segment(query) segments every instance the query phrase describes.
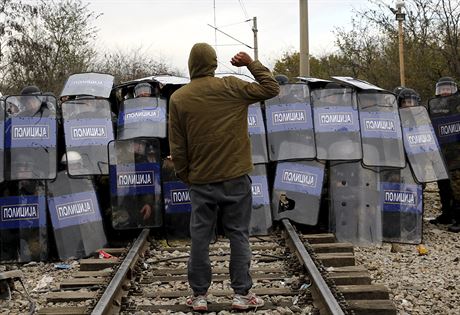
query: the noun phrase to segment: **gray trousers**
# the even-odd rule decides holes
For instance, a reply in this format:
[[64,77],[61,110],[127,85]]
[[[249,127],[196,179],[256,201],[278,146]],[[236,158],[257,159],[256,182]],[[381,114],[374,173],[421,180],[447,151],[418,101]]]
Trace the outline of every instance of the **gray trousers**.
[[236,294],[246,294],[252,286],[252,279],[249,271],[252,252],[249,245],[249,226],[251,218],[252,200],[251,182],[248,174],[228,181],[209,184],[191,185],[190,190],[190,196],[192,207],[190,223],[190,231],[192,243],[190,257],[188,263],[188,281],[195,295],[205,294],[211,285],[212,275],[211,265],[209,257],[209,245],[214,235],[217,219],[217,214],[220,210],[225,235],[229,238],[231,251],[230,260],[230,270],[231,286]]

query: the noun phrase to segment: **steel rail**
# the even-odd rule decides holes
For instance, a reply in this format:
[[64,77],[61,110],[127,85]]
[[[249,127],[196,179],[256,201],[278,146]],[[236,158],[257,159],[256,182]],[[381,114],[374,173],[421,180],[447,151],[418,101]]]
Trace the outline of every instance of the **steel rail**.
[[138,237],[133,244],[127,255],[123,261],[119,268],[96,305],[93,310],[91,314],[96,315],[100,315],[111,314],[113,313],[112,309],[116,303],[116,299],[118,295],[123,288],[124,281],[126,280],[133,266],[145,244],[150,231],[149,229],[143,229]]
[[337,315],[343,315],[345,314],[327,285],[320,273],[314,262],[310,256],[301,240],[291,224],[288,219],[282,219],[282,223],[298,255],[306,269],[309,275],[313,285],[317,291],[318,295],[321,300],[321,305],[320,309],[325,311],[326,314]]

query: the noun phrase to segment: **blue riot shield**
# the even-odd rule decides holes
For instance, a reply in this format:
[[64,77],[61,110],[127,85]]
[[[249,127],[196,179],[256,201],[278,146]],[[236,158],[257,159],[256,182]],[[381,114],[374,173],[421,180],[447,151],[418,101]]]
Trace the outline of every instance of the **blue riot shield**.
[[316,153],[314,139],[313,123],[308,86],[304,84],[288,84],[280,86],[280,95],[265,101],[267,134],[269,157],[271,161],[277,161],[295,159],[311,159],[315,157]]
[[405,167],[405,158],[400,120],[396,99],[393,94],[386,93],[358,92],[358,103],[363,152],[363,164],[367,166],[376,167],[396,167],[400,168]]
[[[64,131],[65,135],[66,153],[69,156],[69,152],[75,152],[80,156],[79,161],[75,161],[73,169],[68,168],[69,176],[108,175],[108,155],[107,146],[110,141],[114,139],[113,127],[111,117],[110,103],[106,100],[102,99],[81,99],[64,102],[62,106]],[[68,157],[69,163],[72,160]],[[78,163],[79,167],[75,167]]]
[[0,262],[18,262],[45,261],[48,257],[48,243],[47,226],[46,203],[45,186],[43,181],[22,180],[2,184],[0,202]]
[[430,117],[443,153],[449,170],[460,169],[460,156],[459,152],[460,148],[460,94],[456,94],[450,96],[431,98],[428,104]]
[[163,98],[147,97],[136,97],[138,98],[126,99],[121,105],[120,112],[118,116],[117,137],[119,139],[131,139],[137,137],[149,137],[166,138],[166,114],[167,110],[166,105],[167,101]]
[[109,144],[110,165],[110,184],[112,216],[112,224],[115,229],[129,229],[153,227],[158,227],[162,226],[162,191],[160,173],[161,169],[160,164],[160,158],[159,141],[155,138],[139,138],[131,140],[120,140],[114,141]]
[[48,182],[48,206],[54,233],[55,240],[59,257],[61,260],[72,258],[83,258],[90,255],[98,249],[106,246],[107,241],[103,226],[101,214],[93,182],[89,179],[85,178],[73,178],[69,177],[67,171],[60,171],[55,181]]
[[274,220],[280,220],[286,218],[294,222],[302,224],[313,225],[317,225],[320,206],[321,194],[324,176],[324,165],[316,161],[297,161],[295,162],[281,162],[277,164],[272,196],[272,211]]
[[384,241],[391,242],[418,244],[422,241],[423,201],[423,195],[422,186],[416,183],[409,167],[402,169],[380,171],[380,200],[382,211],[382,233]]
[[409,163],[418,182],[423,183],[431,182],[449,178],[447,169],[434,131],[426,108],[418,105],[417,107],[400,108],[400,114],[403,131],[404,146],[408,159]]
[[190,222],[191,210],[192,210],[188,186],[177,178],[172,160],[167,159],[163,161],[162,170],[164,205],[165,210],[164,223],[168,237],[177,238],[190,238]]
[[352,89],[348,88],[314,89],[311,94],[315,131],[315,138],[317,155],[317,159],[326,160],[356,160],[362,158],[362,151],[360,129],[357,106]]
[[379,172],[375,169],[363,168],[360,162],[338,162],[331,162],[329,187],[331,201],[330,214],[330,230],[334,232],[338,240],[352,243],[358,245],[380,244],[382,241],[382,216],[380,202]]
[[252,153],[252,162],[255,164],[268,162],[267,143],[265,126],[262,112],[260,104],[251,104],[248,109],[248,129],[251,143]]
[[269,190],[267,179],[267,174],[266,165],[262,164],[254,165],[254,169],[250,176],[252,183],[252,210],[250,226],[250,235],[267,235],[272,227],[272,221]]
[[80,96],[84,95],[105,98],[109,98],[114,82],[114,78],[112,75],[99,73],[80,73],[78,74],[74,74],[69,77],[66,82],[60,96],[61,98],[71,96]]
[[4,157],[5,153],[4,142],[4,129],[5,115],[5,103],[4,99],[0,96],[0,183],[4,181]]
[[9,180],[32,179],[53,179],[56,177],[57,167],[56,145],[57,141],[56,99],[52,96],[36,95],[24,95],[22,96],[10,96],[6,98],[5,103],[6,114],[5,125],[5,178]]

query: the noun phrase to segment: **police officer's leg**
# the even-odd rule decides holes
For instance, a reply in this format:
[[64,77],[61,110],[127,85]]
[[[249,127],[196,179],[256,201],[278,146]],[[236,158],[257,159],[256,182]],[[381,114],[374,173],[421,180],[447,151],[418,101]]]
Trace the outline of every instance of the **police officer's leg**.
[[219,206],[222,212],[222,218],[225,235],[229,238],[231,250],[230,267],[231,286],[236,294],[246,295],[252,286],[252,280],[249,269],[252,255],[249,244],[249,227],[251,219],[252,203],[252,199],[251,182],[249,176],[245,175],[234,179],[226,181],[222,183],[223,189],[221,202],[219,202]]
[[209,257],[209,245],[214,234],[215,225],[217,216],[217,206],[215,202],[215,184],[206,184],[204,185],[191,185],[190,190],[190,196],[192,207],[192,211],[190,220],[191,250],[190,257],[188,263],[188,281],[195,295],[204,295],[207,291],[211,283],[212,277],[212,272]]
[[430,222],[435,224],[439,223],[443,224],[447,224],[451,223],[452,217],[452,205],[453,201],[451,185],[451,179],[444,179],[446,180],[441,180],[437,182],[438,186],[441,204],[441,208],[442,214],[435,219],[430,221]]
[[455,222],[455,223],[447,229],[452,232],[456,232],[456,233],[460,232],[460,170],[455,170],[451,172],[451,184],[453,196],[452,216]]

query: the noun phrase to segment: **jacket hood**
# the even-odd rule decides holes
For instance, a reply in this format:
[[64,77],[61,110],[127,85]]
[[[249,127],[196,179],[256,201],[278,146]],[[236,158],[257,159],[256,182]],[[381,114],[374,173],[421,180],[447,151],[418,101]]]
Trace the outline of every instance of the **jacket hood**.
[[215,71],[217,68],[217,57],[216,52],[213,47],[206,43],[196,43],[192,48],[189,56],[188,65],[190,77],[191,79],[208,76],[214,76]]

